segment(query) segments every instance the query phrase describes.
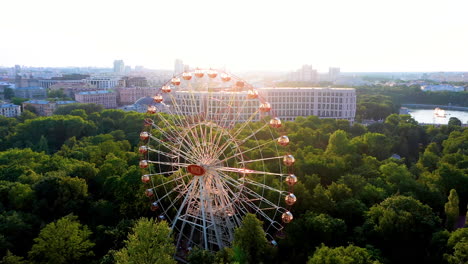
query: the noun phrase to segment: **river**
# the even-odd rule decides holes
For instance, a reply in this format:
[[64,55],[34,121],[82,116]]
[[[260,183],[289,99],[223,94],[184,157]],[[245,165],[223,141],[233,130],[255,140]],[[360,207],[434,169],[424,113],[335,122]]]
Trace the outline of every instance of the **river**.
[[447,124],[450,118],[451,117],[455,117],[459,119],[462,123],[463,124],[467,124],[468,122],[468,111],[449,110],[445,110],[446,116],[445,118],[439,117],[434,117],[434,109],[421,109],[407,108],[410,112],[410,114],[417,122],[422,123]]

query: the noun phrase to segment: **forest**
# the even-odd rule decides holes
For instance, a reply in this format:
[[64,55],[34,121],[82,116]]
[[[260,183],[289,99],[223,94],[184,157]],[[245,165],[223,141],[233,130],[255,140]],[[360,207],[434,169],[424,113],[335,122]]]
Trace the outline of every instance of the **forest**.
[[[384,119],[384,122],[366,126],[344,120],[320,119],[314,116],[298,117],[294,122],[285,122],[283,128],[291,140],[290,147],[296,158],[295,173],[299,180],[293,191],[298,199],[293,209],[294,219],[285,229],[286,236],[273,245],[267,241],[259,219],[252,215],[246,215],[242,226],[236,230],[233,246],[214,253],[195,248],[188,257],[189,263],[351,263],[374,264],[383,263],[468,263],[468,228],[465,223],[468,200],[468,129],[462,127],[460,121],[452,118],[447,126],[421,126],[408,115],[393,114],[398,103],[390,94],[381,95],[368,93],[358,101],[358,115],[368,118]],[[167,222],[155,220],[156,215],[150,210],[141,180],[138,151],[139,135],[145,115],[117,110],[105,110],[94,104],[71,104],[59,108],[52,117],[40,117],[26,110],[17,118],[0,118],[0,263],[177,263],[172,257],[175,251]],[[381,113],[371,107],[375,104]]]

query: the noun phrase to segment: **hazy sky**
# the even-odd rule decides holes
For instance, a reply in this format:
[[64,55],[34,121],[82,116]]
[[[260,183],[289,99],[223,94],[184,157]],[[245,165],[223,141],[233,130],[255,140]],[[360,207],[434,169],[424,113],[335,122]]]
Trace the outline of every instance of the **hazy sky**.
[[6,0],[1,2],[0,27],[1,32],[0,51],[0,65],[11,66],[17,64],[29,66],[89,66],[112,67],[114,59],[123,59],[126,65],[142,65],[149,68],[172,69],[175,58],[181,58],[185,63],[195,67],[226,67],[232,70],[294,70],[304,64],[311,64],[320,71],[326,71],[329,66],[338,66],[345,71],[468,71],[468,0],[311,0],[305,1],[285,0],[281,1],[239,0],[188,0],[184,1],[166,0],[130,0],[126,1],[110,0]]

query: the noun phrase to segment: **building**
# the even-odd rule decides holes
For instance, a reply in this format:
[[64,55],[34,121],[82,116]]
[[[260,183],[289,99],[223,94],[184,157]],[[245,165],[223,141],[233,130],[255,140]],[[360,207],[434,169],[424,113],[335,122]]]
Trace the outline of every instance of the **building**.
[[90,77],[85,80],[85,81],[95,86],[99,90],[106,90],[111,89],[117,86],[119,83],[120,78],[114,77]]
[[61,82],[63,83],[58,83],[50,86],[49,89],[50,91],[63,90],[63,93],[67,96],[73,98],[76,93],[84,91],[89,91],[96,90],[96,86],[86,82],[81,82],[77,83],[73,82]]
[[118,82],[118,86],[121,87],[147,87],[148,85],[148,81],[146,77],[132,77],[124,76],[126,77],[122,77]]
[[80,84],[84,82],[86,80],[68,80],[50,79],[39,79],[38,82],[39,82],[39,86],[48,89],[53,85],[58,84]]
[[146,113],[148,108],[148,106],[156,106],[158,112],[161,112],[170,114],[170,108],[167,104],[163,103],[155,103],[152,97],[146,96],[148,97],[143,97],[135,101],[133,104],[124,106],[119,108],[120,109],[126,111],[135,111],[141,113]]
[[75,100],[81,103],[92,103],[101,105],[105,108],[116,108],[117,106],[117,95],[114,91],[104,90],[100,90],[96,91],[90,91],[82,92],[75,94]]
[[425,85],[421,86],[421,90],[425,92],[429,91],[434,92],[446,91],[457,92],[462,92],[465,90],[463,86],[455,86],[447,84],[440,84],[436,85]]
[[175,60],[174,69],[174,74],[176,75],[180,74],[184,72],[184,65],[182,60],[178,59]]
[[0,114],[1,116],[10,117],[15,117],[20,115],[21,113],[21,108],[19,105],[11,104],[0,104]]
[[340,73],[340,68],[336,67],[329,67],[328,77],[328,81],[333,82],[334,82],[339,79]]
[[38,79],[32,78],[23,77],[19,75],[16,75],[15,78],[15,87],[18,88],[34,87],[41,86]]
[[33,86],[31,87],[19,87],[21,88],[16,87],[14,90],[15,97],[25,98],[32,99],[42,99],[47,97],[47,92],[45,88],[37,86]]
[[51,116],[58,107],[62,105],[74,103],[78,103],[75,101],[59,101],[39,100],[28,100],[30,101],[23,102],[23,109],[30,107],[34,108],[36,113],[41,116]]
[[118,101],[119,105],[132,104],[142,97],[153,96],[158,92],[159,88],[153,87],[129,87],[127,88],[121,87],[116,89],[117,93]]
[[189,116],[203,116],[209,120],[216,121],[225,125],[229,125],[230,121],[244,122],[249,120],[256,121],[260,120],[258,114],[250,120],[251,115],[257,112],[260,104],[259,99],[247,100],[247,91],[236,92],[224,91],[175,91],[174,96],[178,106],[174,111],[178,114]]
[[119,74],[123,74],[125,70],[125,68],[124,61],[122,60],[115,60],[114,63],[114,73]]
[[300,116],[307,116],[314,115],[323,118],[345,119],[350,121],[354,121],[356,110],[356,93],[354,88],[323,88],[319,87],[315,88],[291,87],[281,87],[279,88],[260,88],[259,93],[263,98],[271,104],[274,114],[284,120],[291,121]]
[[317,70],[313,69],[311,65],[304,65],[298,70],[290,73],[287,79],[289,81],[299,82],[318,83],[319,79]]

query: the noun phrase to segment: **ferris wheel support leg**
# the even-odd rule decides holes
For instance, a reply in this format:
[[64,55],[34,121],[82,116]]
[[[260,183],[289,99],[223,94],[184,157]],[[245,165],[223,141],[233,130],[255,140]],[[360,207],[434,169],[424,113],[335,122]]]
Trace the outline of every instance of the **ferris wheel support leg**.
[[205,206],[205,193],[204,191],[202,179],[204,177],[198,177],[199,190],[199,194],[201,206],[202,216],[202,222],[204,246],[206,250],[209,250],[208,246],[207,233],[206,217]]

